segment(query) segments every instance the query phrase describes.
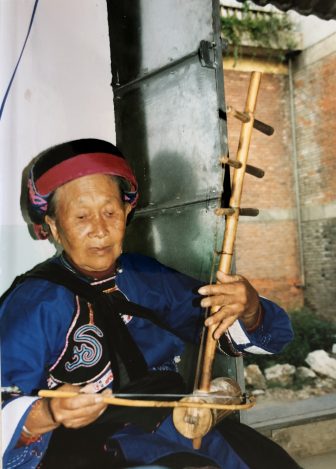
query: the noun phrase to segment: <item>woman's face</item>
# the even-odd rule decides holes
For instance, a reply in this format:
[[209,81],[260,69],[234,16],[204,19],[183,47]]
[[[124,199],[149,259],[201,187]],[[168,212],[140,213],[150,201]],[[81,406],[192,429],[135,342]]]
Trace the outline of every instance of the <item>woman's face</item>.
[[79,268],[88,272],[103,272],[114,266],[116,260],[121,253],[126,224],[127,216],[131,209],[131,205],[123,203],[117,182],[107,175],[101,174],[95,174],[82,177],[67,183],[57,189],[55,194],[56,214],[55,219],[46,216],[46,221],[49,225],[54,238],[62,247],[72,262]]

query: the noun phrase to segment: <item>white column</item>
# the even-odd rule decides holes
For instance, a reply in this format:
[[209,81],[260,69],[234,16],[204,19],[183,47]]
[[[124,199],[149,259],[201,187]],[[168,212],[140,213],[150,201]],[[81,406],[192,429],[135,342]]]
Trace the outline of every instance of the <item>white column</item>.
[[[48,241],[34,241],[30,236],[20,211],[20,198],[22,170],[35,155],[49,146],[71,139],[93,137],[115,142],[113,99],[112,90],[106,0],[40,0],[29,39],[10,91],[0,124],[0,294],[8,287],[14,276],[30,268],[53,253],[54,249]],[[0,0],[0,101],[2,99],[24,42],[35,0]]]

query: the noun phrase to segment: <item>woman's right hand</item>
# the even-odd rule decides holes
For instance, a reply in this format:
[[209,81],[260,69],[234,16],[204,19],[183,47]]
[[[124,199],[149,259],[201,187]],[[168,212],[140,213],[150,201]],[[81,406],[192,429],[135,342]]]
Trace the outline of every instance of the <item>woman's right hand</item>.
[[103,401],[103,397],[112,395],[112,391],[108,388],[99,394],[90,394],[80,393],[81,387],[68,384],[64,384],[56,390],[60,391],[75,392],[79,394],[77,396],[65,398],[41,398],[34,403],[24,425],[31,435],[39,435],[53,430],[62,425],[68,428],[78,428],[83,427],[93,422],[103,413],[107,406]]
[[113,392],[109,389],[104,390],[101,394],[90,394],[80,393],[80,387],[68,384],[66,384],[56,389],[59,391],[71,391],[78,392],[77,396],[66,398],[52,398],[49,404],[52,419],[59,424],[63,425],[68,428],[78,428],[83,427],[93,422],[103,413],[107,406],[107,404],[103,402],[103,397],[111,396]]

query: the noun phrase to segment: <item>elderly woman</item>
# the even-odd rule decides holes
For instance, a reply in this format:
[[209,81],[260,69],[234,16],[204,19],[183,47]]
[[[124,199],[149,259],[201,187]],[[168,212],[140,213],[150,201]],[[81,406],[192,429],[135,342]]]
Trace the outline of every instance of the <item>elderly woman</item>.
[[[176,358],[182,353],[184,342],[195,342],[202,326],[202,308],[193,301],[201,296],[201,306],[219,306],[218,312],[206,320],[206,325],[216,324],[215,338],[219,340],[227,329],[237,350],[261,353],[277,353],[292,338],[292,331],[286,313],[273,303],[260,297],[246,279],[237,275],[218,274],[218,284],[202,286],[199,282],[164,266],[153,259],[141,255],[121,253],[127,221],[138,200],[137,182],[128,164],[117,148],[102,140],[86,139],[60,144],[40,154],[32,167],[28,182],[28,209],[38,238],[45,239],[50,236],[61,248],[61,252],[17,279],[2,299],[1,315],[2,343],[2,386],[17,386],[21,392],[10,396],[4,401],[3,419],[4,467],[41,468],[99,468],[158,463],[171,467],[212,466],[227,468],[298,467],[279,447],[234,421],[205,436],[200,451],[193,450],[191,442],[176,432],[168,415],[108,408],[102,398],[116,391],[155,392],[183,392],[183,384],[176,368]],[[36,391],[44,388],[81,391],[74,397],[36,398]],[[262,458],[256,455],[255,445],[262,445],[264,453]]]

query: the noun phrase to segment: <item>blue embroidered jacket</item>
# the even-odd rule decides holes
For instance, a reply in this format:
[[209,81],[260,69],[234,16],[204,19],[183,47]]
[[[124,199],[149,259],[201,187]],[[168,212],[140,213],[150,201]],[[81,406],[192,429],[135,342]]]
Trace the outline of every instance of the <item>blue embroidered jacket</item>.
[[[67,288],[41,279],[29,278],[17,287],[5,300],[0,311],[1,325],[1,360],[2,386],[17,386],[27,395],[7,400],[4,404],[2,419],[3,430],[4,468],[35,468],[46,450],[50,437],[50,433],[42,435],[38,441],[26,446],[16,447],[23,425],[31,407],[37,398],[29,396],[35,389],[43,389],[59,384],[53,373],[66,349],[70,330],[74,328],[79,299]],[[115,284],[128,300],[153,310],[157,313],[159,319],[166,327],[162,329],[147,319],[131,316],[123,318],[130,333],[143,354],[149,369],[174,369],[174,360],[183,353],[184,343],[197,341],[202,323],[202,310],[194,304],[200,282],[164,266],[154,259],[135,254],[123,254],[119,259],[119,268],[116,275]],[[260,298],[265,312],[262,324],[252,333],[248,333],[241,321],[236,321],[229,331],[235,347],[240,351],[271,354],[279,352],[292,338],[292,331],[287,314],[279,307],[267,299]],[[153,433],[147,434],[135,428],[127,427],[116,436],[129,463],[149,464],[157,458],[179,451],[193,451],[191,441],[187,440],[176,432],[169,418]],[[203,439],[202,452],[209,456],[221,467],[243,469],[248,468],[218,432],[214,430]],[[105,369],[90,382],[98,390],[110,384],[114,377],[109,369]],[[59,262],[59,258],[52,258],[49,262]],[[69,363],[68,369],[79,367]]]

